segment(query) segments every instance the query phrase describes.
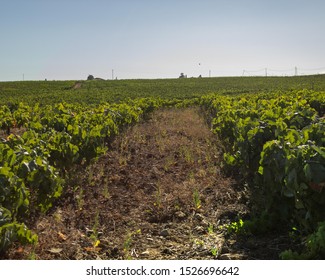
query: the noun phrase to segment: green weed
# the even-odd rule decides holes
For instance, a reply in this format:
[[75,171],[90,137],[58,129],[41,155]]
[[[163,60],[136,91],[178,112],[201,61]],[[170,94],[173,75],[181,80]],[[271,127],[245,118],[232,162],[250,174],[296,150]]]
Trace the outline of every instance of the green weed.
[[193,198],[194,208],[197,210],[201,208],[201,203],[200,194],[196,188],[193,193]]

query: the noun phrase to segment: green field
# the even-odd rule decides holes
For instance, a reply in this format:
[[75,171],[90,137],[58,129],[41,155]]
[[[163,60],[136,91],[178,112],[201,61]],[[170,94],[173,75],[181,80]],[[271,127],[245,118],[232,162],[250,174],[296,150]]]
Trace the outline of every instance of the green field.
[[132,98],[155,97],[166,99],[170,99],[177,98],[181,99],[198,97],[203,94],[214,93],[224,93],[228,94],[270,92],[278,91],[285,92],[305,89],[319,91],[325,90],[325,75],[316,75],[314,76],[284,77],[236,77],[214,78],[161,79],[153,80],[123,80],[103,81],[99,80],[89,81],[80,81],[82,87],[74,89],[77,81],[36,81],[14,82],[0,82],[0,104],[23,102],[27,104],[32,104],[39,103],[43,105],[61,102],[76,103],[97,104],[101,102],[113,102],[122,101]]
[[[222,155],[220,159],[205,156],[211,166],[220,166],[220,172],[235,180],[252,194],[249,198],[250,214],[242,218],[239,214],[230,222],[220,225],[218,229],[226,235],[255,236],[278,232],[287,234],[299,245],[300,251],[295,253],[290,247],[281,254],[281,258],[323,259],[325,255],[325,75],[294,77],[242,77],[170,79],[166,80],[60,81],[0,82],[0,89],[0,194],[0,253],[6,259],[6,253],[22,244],[31,244],[37,248],[38,237],[30,221],[38,218],[41,213],[45,215],[70,193],[78,190],[78,195],[74,193],[76,199],[80,198],[82,186],[71,184],[78,179],[74,176],[76,170],[86,170],[92,164],[112,150],[111,146],[116,138],[125,134],[127,139],[127,129],[139,123],[147,123],[155,112],[168,108],[193,107],[199,110],[209,124]],[[192,151],[183,148],[177,153],[186,159],[185,164],[193,164]],[[195,204],[194,211],[201,212],[200,190],[194,189],[193,197]],[[97,235],[94,245],[95,250],[101,242]],[[173,161],[171,155],[166,152],[161,156]],[[193,131],[200,135],[200,127],[193,127]],[[212,224],[209,232],[218,226]],[[139,133],[138,142],[144,141]],[[218,257],[217,251],[213,251],[213,256]],[[169,164],[164,171],[169,172]],[[121,164],[125,161],[121,155]]]

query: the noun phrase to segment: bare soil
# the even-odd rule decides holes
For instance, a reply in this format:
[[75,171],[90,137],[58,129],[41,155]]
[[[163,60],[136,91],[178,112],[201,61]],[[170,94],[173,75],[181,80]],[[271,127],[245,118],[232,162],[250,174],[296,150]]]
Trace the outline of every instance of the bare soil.
[[76,82],[72,88],[74,89],[78,89],[82,87],[82,82]]
[[36,248],[13,246],[6,257],[12,259],[203,259],[277,259],[279,253],[288,245],[286,237],[275,235],[256,237],[243,237],[229,236],[221,226],[249,215],[250,207],[250,195],[247,189],[233,179],[226,177],[222,174],[220,165],[222,156],[220,145],[196,107],[185,109],[163,109],[154,113],[151,118],[128,129],[115,139],[106,155],[85,169],[78,166],[69,176],[67,191],[50,213],[36,218],[28,226],[40,236]]

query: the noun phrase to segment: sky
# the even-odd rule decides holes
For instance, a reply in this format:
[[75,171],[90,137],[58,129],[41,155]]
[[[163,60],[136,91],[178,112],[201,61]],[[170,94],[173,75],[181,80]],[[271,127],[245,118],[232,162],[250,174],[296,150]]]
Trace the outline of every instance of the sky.
[[105,79],[164,78],[177,78],[182,72],[189,77],[207,76],[276,75],[294,75],[296,66],[298,74],[325,73],[325,0],[319,0],[159,0],[0,0],[0,81],[37,80],[73,80],[86,79],[89,74]]

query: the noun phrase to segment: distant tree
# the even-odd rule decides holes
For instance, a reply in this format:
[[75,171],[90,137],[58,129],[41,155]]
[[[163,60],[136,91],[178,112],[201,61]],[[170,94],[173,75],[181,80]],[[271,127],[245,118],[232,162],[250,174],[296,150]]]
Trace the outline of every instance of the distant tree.
[[88,75],[87,80],[94,80],[94,76],[92,75]]
[[188,76],[184,75],[184,73],[180,73],[179,79],[180,78],[186,78]]

